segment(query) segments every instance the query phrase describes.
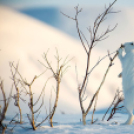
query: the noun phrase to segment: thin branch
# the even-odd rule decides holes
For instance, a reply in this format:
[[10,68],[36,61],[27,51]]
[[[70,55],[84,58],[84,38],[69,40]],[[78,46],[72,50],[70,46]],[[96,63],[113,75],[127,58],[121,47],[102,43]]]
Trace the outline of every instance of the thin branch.
[[36,122],[39,116],[41,111],[37,114],[37,115],[35,119],[35,123]]
[[12,119],[9,123],[10,124],[13,122],[18,115],[18,112]]
[[11,89],[9,94],[8,99],[6,99],[6,95],[4,89],[4,84],[2,83],[4,83],[0,78],[0,88],[2,93],[3,99],[3,107],[2,111],[0,107],[0,126],[2,126],[2,128],[7,128],[7,126],[4,126],[2,123],[5,118],[8,107],[11,100],[12,92],[13,88],[13,84],[12,83]]
[[[105,80],[109,70],[110,69],[115,58],[117,57],[118,53],[116,51],[116,53],[110,61],[110,62],[106,71],[104,75],[101,83],[98,89],[93,97],[94,98],[96,98],[97,97],[98,99],[98,95],[100,90]],[[97,100],[94,107],[94,111],[95,113],[95,109],[97,105]],[[93,101],[92,103],[91,101],[89,106],[93,106],[92,105]],[[87,111],[88,113],[88,110],[91,108],[89,107],[88,107]],[[94,100],[93,98],[92,100]],[[94,113],[93,112],[93,114],[94,114]]]
[[88,54],[88,52],[85,45],[81,35],[81,32],[79,28],[78,18],[78,14],[82,11],[82,7],[80,10],[78,6],[76,6],[75,8],[74,6],[76,13],[75,18],[73,18],[61,12],[64,16],[70,19],[71,19],[75,20],[77,32],[78,34],[83,47],[87,54]]
[[75,64],[75,69],[76,77],[77,85],[79,85],[78,74],[77,66]]
[[111,55],[115,53],[117,53],[115,52],[117,51],[113,52],[109,54],[109,53],[100,59],[98,61],[93,67],[88,74],[89,76],[95,68],[97,66],[98,66],[101,61],[108,57],[110,56],[108,55]]
[[40,106],[37,110],[33,112],[34,114],[38,112],[44,104],[44,98],[45,94],[42,98],[42,102]]
[[68,18],[74,20],[76,19],[67,15],[62,12],[59,12]]
[[56,49],[56,55],[55,57],[57,62],[57,66],[56,73],[54,70],[51,64],[48,60],[47,55],[47,53],[44,54],[44,59],[46,63],[49,68],[49,69],[52,73],[54,78],[55,78],[56,84],[56,96],[53,108],[52,107],[52,112],[51,110],[51,106],[49,110],[51,111],[49,115],[50,122],[50,126],[53,127],[53,123],[52,120],[56,110],[58,104],[59,94],[61,80],[66,71],[68,67],[69,66],[66,66],[71,59],[69,60],[68,61],[68,56],[66,57],[62,64],[60,64],[60,62],[62,58],[59,57],[59,54],[57,48]]
[[88,96],[87,96],[81,101],[85,101],[86,100]]
[[42,95],[46,87],[47,83],[49,80],[49,79],[53,78],[51,77],[53,76],[49,77],[45,83],[45,84],[40,94],[40,95],[37,100],[33,105],[34,106],[37,104],[40,99],[40,98]]
[[[112,4],[109,4],[109,6],[105,8],[104,12],[98,15],[94,22],[93,28],[89,27],[88,32],[89,30],[90,36],[91,41],[90,46],[86,38],[79,28],[79,24],[78,17],[79,13],[83,10],[78,8],[80,7],[78,6],[76,6],[75,9],[75,17],[73,18],[63,13],[62,14],[67,17],[71,19],[75,20],[76,25],[76,29],[80,40],[83,47],[87,55],[87,59],[86,66],[85,75],[83,80],[81,84],[78,85],[79,99],[81,109],[83,118],[83,124],[85,124],[86,123],[85,118],[89,111],[94,101],[94,100],[98,95],[102,85],[103,85],[104,82],[107,74],[109,70],[109,69],[112,65],[112,63],[114,59],[117,55],[116,53],[115,55],[112,60],[111,60],[109,65],[104,76],[102,81],[98,89],[94,95],[93,96],[91,100],[87,109],[85,111],[83,104],[83,98],[85,94],[88,81],[89,75],[99,63],[109,55],[105,56],[97,62],[93,68],[89,71],[90,67],[90,63],[92,50],[96,45],[94,44],[105,39],[109,36],[106,35],[111,32],[115,29],[117,25],[115,25],[115,27],[111,29],[108,27],[104,33],[102,33],[99,37],[98,33],[100,26],[102,23],[102,22],[106,20],[107,15],[111,13],[115,13],[116,12],[112,12],[112,7],[117,0],[114,0]],[[85,40],[88,46],[87,48],[86,45],[85,46],[83,39]],[[97,98],[95,104],[94,109],[94,113],[97,103]]]
[[49,100],[49,113],[51,113],[52,107],[52,89],[51,92]]
[[56,75],[50,63],[47,58],[47,53],[44,53],[44,58],[49,68],[52,72],[54,76],[55,78],[56,76]]
[[120,95],[121,91],[117,90],[113,101],[112,103],[103,117],[102,119],[103,121],[105,117],[110,108],[113,106],[113,107],[109,116],[107,120],[108,121],[113,118],[114,115],[117,111],[122,109],[123,107],[124,109],[124,106],[118,107],[120,103],[124,100],[124,98],[122,94],[121,93]]
[[81,34],[86,42],[89,48],[89,46],[90,46],[87,39],[86,38],[84,34],[80,31]]
[[94,114],[96,110],[97,101],[98,99],[98,94],[95,99],[94,110],[93,108],[92,119],[91,124],[95,123],[94,122]]
[[36,128],[38,127],[48,119],[50,115],[47,116],[47,117],[38,124],[37,123]]

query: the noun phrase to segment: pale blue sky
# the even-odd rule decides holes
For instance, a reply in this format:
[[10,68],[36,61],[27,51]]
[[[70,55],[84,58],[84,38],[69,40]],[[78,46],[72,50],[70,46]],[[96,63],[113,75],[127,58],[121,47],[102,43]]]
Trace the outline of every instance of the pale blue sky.
[[[111,3],[114,1],[112,0],[0,0],[0,4],[6,5],[11,7],[18,8],[26,8],[33,7],[48,6],[76,6],[78,4],[82,6],[105,6],[103,5]],[[116,2],[116,6],[125,7],[134,7],[134,0],[119,0]]]

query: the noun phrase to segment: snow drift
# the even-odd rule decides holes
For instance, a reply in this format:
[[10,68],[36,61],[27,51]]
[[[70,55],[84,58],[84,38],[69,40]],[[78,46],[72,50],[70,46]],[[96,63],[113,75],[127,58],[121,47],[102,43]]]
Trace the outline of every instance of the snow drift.
[[[11,75],[9,65],[9,61],[14,61],[16,64],[19,59],[19,70],[23,77],[27,79],[30,82],[34,76],[34,75],[38,75],[46,69],[37,61],[39,60],[43,62],[42,54],[49,49],[48,58],[52,63],[53,66],[56,66],[54,60],[55,51],[55,47],[58,49],[60,57],[65,58],[68,54],[70,58],[74,58],[69,62],[70,67],[65,75],[63,80],[61,83],[61,87],[59,97],[59,101],[57,110],[57,114],[63,111],[66,113],[80,113],[80,108],[78,99],[78,95],[77,88],[78,84],[76,78],[75,66],[77,66],[78,73],[79,79],[79,83],[81,83],[85,72],[86,64],[86,55],[81,44],[69,36],[43,23],[39,21],[5,7],[0,6],[0,67],[0,75],[3,80],[4,78],[5,85],[5,89],[8,93],[10,89],[11,83],[11,79],[9,78]],[[120,62],[116,59],[113,66],[110,71],[99,95],[98,105],[97,108],[100,109],[107,107],[111,102],[113,98],[115,91],[120,85],[120,80],[117,76],[120,72]],[[108,58],[103,60],[92,73],[90,79],[89,77],[89,82],[86,93],[88,98],[85,102],[85,106],[87,106],[92,96],[98,88],[109,62]],[[48,77],[52,75],[49,71],[35,82],[36,83],[33,87],[34,95],[36,99]],[[92,68],[101,56],[102,57],[108,53],[99,51],[101,50],[94,49],[92,54],[91,63]],[[45,91],[45,104],[48,109],[50,94],[51,90],[54,85],[53,81],[49,81]],[[26,110],[26,104],[22,104],[22,113],[28,112],[28,107]],[[10,105],[8,112],[16,112],[17,108],[13,108]],[[55,98],[55,94],[53,90],[53,101]]]

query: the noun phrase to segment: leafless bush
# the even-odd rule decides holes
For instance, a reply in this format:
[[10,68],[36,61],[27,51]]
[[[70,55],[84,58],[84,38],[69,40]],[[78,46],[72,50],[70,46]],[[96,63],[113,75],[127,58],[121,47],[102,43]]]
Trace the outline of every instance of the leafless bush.
[[0,79],[0,88],[2,93],[3,99],[4,100],[0,100],[1,101],[3,102],[3,106],[4,107],[0,106],[0,131],[2,131],[2,134],[4,134],[7,127],[7,125],[3,124],[3,122],[5,118],[8,107],[11,100],[11,98],[13,86],[12,85],[11,90],[8,98],[6,98],[6,96],[4,88],[4,84],[3,80]]
[[14,69],[13,64],[13,62],[10,62],[9,64],[12,76],[11,78],[13,81],[16,92],[16,94],[14,94],[13,99],[15,100],[14,104],[17,108],[18,106],[19,112],[19,117],[20,115],[19,120],[20,118],[19,123],[22,124],[22,114],[20,104],[20,99],[24,101],[25,100],[21,98],[21,94],[22,90],[20,92],[19,86],[20,82],[16,77],[18,70],[19,62]]
[[114,59],[115,59],[118,54],[117,51],[113,58],[112,59],[109,54],[109,58],[110,62],[104,75],[101,83],[99,87],[93,97],[90,103],[92,107],[92,105],[95,98],[96,99],[95,102],[95,103],[92,116],[92,122],[90,123],[94,123],[93,118],[96,108],[98,96],[100,90],[105,80],[109,70],[113,64]]
[[56,83],[55,90],[56,88],[55,92],[56,90],[56,96],[53,108],[52,109],[51,111],[51,107],[50,109],[51,113],[50,111],[50,119],[49,117],[50,121],[50,126],[53,127],[53,117],[55,113],[58,103],[59,96],[60,86],[61,81],[63,76],[66,72],[69,66],[67,66],[67,65],[70,60],[68,60],[68,55],[62,63],[59,62],[62,60],[59,56],[57,48],[56,51],[56,56],[55,56],[57,63],[57,67],[56,72],[54,69],[48,59],[47,56],[48,51],[45,53],[44,53],[43,57],[47,65],[43,64],[45,63],[40,62],[45,68],[50,70],[52,73],[54,80],[55,78]]
[[[45,88],[47,83],[49,79],[49,77],[44,86],[45,87],[43,87],[41,92],[37,100],[34,102],[33,97],[32,86],[35,81],[36,80],[43,74],[47,71],[45,69],[45,72],[44,72],[38,76],[34,76],[34,77],[30,83],[27,82],[26,79],[24,79],[18,70],[18,66],[15,67],[12,63],[12,68],[13,66],[16,72],[19,76],[19,78],[15,78],[21,83],[21,86],[25,89],[26,93],[27,94],[29,95],[29,99],[28,106],[30,110],[31,114],[27,114],[27,116],[29,120],[33,130],[36,130],[37,128],[38,127],[44,122],[46,121],[49,116],[49,115],[41,122],[38,124],[36,124],[35,119],[35,114],[38,113],[42,106],[43,106],[44,102],[44,94],[43,96]],[[34,106],[38,103],[41,98],[42,96],[42,102],[40,106],[37,110],[34,110]],[[28,91],[27,89],[28,87]]]
[[[122,91],[117,90],[115,94],[114,98],[111,104],[105,114],[102,119],[102,122],[104,120],[106,115],[109,111],[111,109],[110,115],[109,116],[107,120],[108,121],[113,118],[114,114],[118,111],[121,111],[122,108],[124,108],[124,106],[119,106],[119,105],[124,99],[124,95],[123,97]],[[112,107],[113,107],[113,108],[112,109]]]
[[[98,35],[98,33],[100,26],[106,19],[107,15],[114,13],[118,13],[113,11],[112,12],[112,7],[115,3],[118,0],[114,0],[114,2],[107,7],[105,7],[105,11],[98,15],[94,22],[93,28],[89,27],[88,30],[90,34],[90,44],[84,35],[79,28],[79,24],[78,17],[79,13],[82,11],[82,7],[80,10],[78,5],[77,7],[76,5],[75,10],[76,12],[75,17],[71,17],[63,13],[62,14],[71,19],[75,21],[76,25],[77,32],[79,36],[81,43],[84,49],[86,54],[87,54],[87,60],[86,58],[87,63],[86,67],[85,74],[83,81],[81,84],[78,84],[79,100],[82,113],[82,118],[84,126],[86,123],[86,116],[91,108],[93,104],[93,103],[95,99],[95,104],[94,108],[93,113],[94,114],[97,103],[97,100],[99,92],[105,80],[107,74],[109,70],[112,65],[113,61],[117,55],[117,51],[113,57],[112,59],[109,55],[110,55],[108,52],[108,56],[110,57],[110,64],[109,64],[105,74],[101,83],[98,89],[94,95],[93,96],[86,110],[83,105],[85,90],[86,92],[88,80],[89,76],[94,69],[100,62],[103,58],[97,62],[95,66],[90,70],[90,63],[92,50],[96,45],[97,42],[104,40],[108,37],[108,33],[112,32],[115,28],[116,28],[117,24],[112,28],[108,27],[107,28],[101,35]],[[84,39],[86,41],[87,45],[84,43]],[[92,122],[90,123],[93,123],[93,114],[92,117]]]

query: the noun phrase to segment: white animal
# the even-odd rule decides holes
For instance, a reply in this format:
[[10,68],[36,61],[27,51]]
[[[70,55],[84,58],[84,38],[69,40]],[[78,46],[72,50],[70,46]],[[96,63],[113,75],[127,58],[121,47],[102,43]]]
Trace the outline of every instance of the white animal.
[[[122,66],[122,82],[124,97],[125,98],[124,101],[124,105],[129,115],[127,121],[123,124],[126,124],[131,125],[133,122],[134,118],[133,114],[134,104],[134,43],[132,42],[128,42],[124,44],[123,44],[118,51],[118,56],[121,62]],[[123,50],[125,50],[125,55],[123,55]]]

